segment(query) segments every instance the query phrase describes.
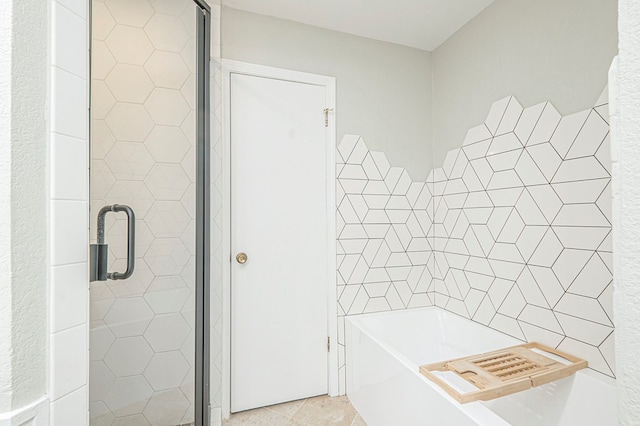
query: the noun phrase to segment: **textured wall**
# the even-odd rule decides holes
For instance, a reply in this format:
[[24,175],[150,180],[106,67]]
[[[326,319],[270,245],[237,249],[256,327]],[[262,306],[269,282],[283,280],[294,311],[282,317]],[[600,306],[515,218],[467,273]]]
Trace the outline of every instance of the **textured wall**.
[[433,170],[427,182],[413,182],[402,168],[390,168],[383,153],[370,152],[361,138],[346,136],[338,148],[338,303],[340,316],[423,306],[434,304],[525,341],[538,341],[588,359],[591,368],[613,377],[614,371],[612,289],[611,202],[608,109],[606,99],[600,100],[595,108],[564,117],[548,102],[523,109],[514,97],[495,102],[484,124],[470,129],[462,147],[449,152],[442,167]]
[[[94,5],[93,79],[92,228],[97,210],[104,205],[118,203],[130,205],[136,213],[136,271],[129,280],[98,282],[91,284],[91,417],[106,424],[125,422],[160,425],[190,423],[193,419],[195,320],[195,110],[195,6],[192,1],[135,0],[126,2],[119,0],[96,1]],[[110,250],[110,270],[125,270],[126,218],[110,215],[107,222],[106,240]]]
[[0,189],[0,252],[1,262],[0,295],[4,296],[0,308],[3,320],[0,329],[2,341],[0,363],[0,412],[17,409],[32,402],[46,393],[46,351],[42,350],[47,344],[46,298],[47,236],[46,174],[48,73],[47,50],[49,10],[47,1],[3,2],[0,22],[0,48],[3,52],[3,61],[0,71],[2,106],[0,112],[0,178],[2,182]]
[[616,274],[615,295],[615,306],[617,330],[616,344],[618,349],[616,356],[618,367],[618,389],[620,425],[636,425],[640,416],[640,368],[637,361],[640,350],[640,285],[640,225],[638,212],[640,208],[640,186],[638,182],[640,162],[640,149],[638,142],[640,131],[640,63],[640,3],[633,0],[620,0],[620,49],[618,70],[614,65],[611,76],[614,81],[612,88],[613,123],[612,130],[614,134],[613,155],[614,162],[615,238],[616,253],[614,265]]
[[508,95],[515,95],[525,106],[547,101],[551,101],[561,114],[568,115],[591,107],[606,84],[609,65],[617,50],[617,0],[497,0],[433,52],[433,156],[435,165],[440,164],[449,150],[457,147],[468,129],[484,119],[491,103]]
[[339,141],[346,133],[362,135],[373,149],[384,151],[392,165],[402,165],[415,180],[424,180],[431,168],[431,53],[420,50],[364,38],[229,8],[222,8],[222,58],[336,77],[337,83],[337,135]]

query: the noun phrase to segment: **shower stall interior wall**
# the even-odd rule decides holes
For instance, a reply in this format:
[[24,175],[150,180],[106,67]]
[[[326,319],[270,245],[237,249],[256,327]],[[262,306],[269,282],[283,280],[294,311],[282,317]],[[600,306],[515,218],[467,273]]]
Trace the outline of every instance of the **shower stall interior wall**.
[[[104,205],[124,204],[132,207],[136,215],[136,270],[130,280],[91,282],[90,369],[90,424],[111,424],[115,421],[130,424],[174,425],[191,423],[194,418],[195,311],[195,286],[196,78],[196,7],[192,0],[152,1],[93,0],[91,216],[92,238],[96,235],[96,213]],[[119,213],[107,216],[105,241],[109,246],[109,271],[123,271],[126,267],[126,217]]]

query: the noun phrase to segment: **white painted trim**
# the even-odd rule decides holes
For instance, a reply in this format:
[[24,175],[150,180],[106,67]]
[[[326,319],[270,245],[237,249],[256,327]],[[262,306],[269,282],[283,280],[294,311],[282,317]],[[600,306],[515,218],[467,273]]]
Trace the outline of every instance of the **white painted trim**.
[[8,413],[0,413],[0,426],[21,426],[27,424],[31,426],[49,426],[49,408],[50,402],[48,396],[44,396],[39,399],[26,406]]
[[328,248],[328,271],[329,275],[328,290],[328,334],[332,343],[328,358],[328,390],[330,396],[338,396],[338,354],[336,288],[336,209],[335,204],[336,164],[336,82],[334,77],[324,76],[222,59],[221,63],[223,75],[223,111],[222,119],[223,133],[222,184],[223,222],[222,237],[223,281],[222,378],[222,414],[225,419],[230,416],[230,378],[231,374],[230,327],[231,312],[230,291],[231,230],[229,225],[231,217],[230,202],[231,198],[230,155],[230,77],[231,73],[270,78],[314,85],[325,86],[327,90],[326,107],[333,109],[326,134],[327,144],[327,186]]

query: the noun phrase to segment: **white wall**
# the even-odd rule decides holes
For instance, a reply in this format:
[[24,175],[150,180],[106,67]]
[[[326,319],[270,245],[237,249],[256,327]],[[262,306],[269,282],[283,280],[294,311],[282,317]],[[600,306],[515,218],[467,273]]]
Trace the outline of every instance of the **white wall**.
[[460,145],[468,129],[483,122],[492,103],[512,94],[526,107],[548,100],[564,115],[591,108],[606,84],[608,68],[617,49],[616,12],[617,0],[497,0],[433,52],[433,152],[434,164],[441,164],[447,151]]
[[385,151],[392,165],[404,166],[415,180],[425,180],[431,165],[430,147],[431,127],[431,56],[429,52],[364,38],[228,8],[222,8],[222,58],[337,77],[337,136],[339,141],[346,133],[363,135],[372,149]]
[[47,158],[47,70],[48,3],[35,0],[4,1],[0,9],[0,49],[3,58],[0,70],[0,97],[2,101],[0,112],[0,181],[0,213],[1,263],[0,293],[1,297],[0,356],[0,414],[21,408],[46,394],[47,353],[41,349],[46,347],[47,335],[46,308],[47,244],[46,162]]
[[635,0],[620,0],[619,43],[620,52],[618,69],[612,68],[612,78],[618,82],[612,85],[612,94],[617,91],[616,102],[612,104],[613,129],[614,193],[614,242],[616,249],[614,261],[614,272],[616,277],[614,303],[617,329],[616,346],[616,359],[619,375],[617,384],[618,388],[620,425],[636,425],[640,416],[640,366],[637,361],[637,355],[640,351],[640,286],[640,223],[639,219],[640,203],[640,186],[638,182],[640,163],[640,146],[638,142],[640,130],[640,4]]

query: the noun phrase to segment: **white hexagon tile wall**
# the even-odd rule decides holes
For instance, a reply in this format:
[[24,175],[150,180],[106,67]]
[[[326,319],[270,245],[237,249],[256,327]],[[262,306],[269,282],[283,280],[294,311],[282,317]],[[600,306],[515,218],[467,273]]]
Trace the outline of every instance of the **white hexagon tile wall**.
[[587,359],[592,369],[614,377],[612,294],[611,193],[611,167],[607,100],[603,97],[595,108],[562,117],[549,102],[523,109],[515,98],[509,97],[494,103],[485,123],[469,131],[462,147],[449,152],[442,166],[432,171],[427,182],[413,182],[402,168],[390,167],[383,153],[369,151],[359,136],[345,136],[338,149],[337,219],[338,223],[338,309],[339,313],[341,389],[344,389],[344,315],[436,305],[525,341],[538,341]]
[[[195,92],[195,10],[190,0],[93,0],[92,116],[93,120],[92,171],[92,235],[95,236],[96,211],[104,205],[118,203],[132,206],[136,214],[136,272],[130,280],[91,283],[90,390],[91,425],[129,424],[134,425],[186,424],[193,421],[194,345],[194,314],[195,124],[194,106]],[[110,270],[124,270],[126,254],[126,218],[110,216],[107,222],[106,240],[109,245]]]

